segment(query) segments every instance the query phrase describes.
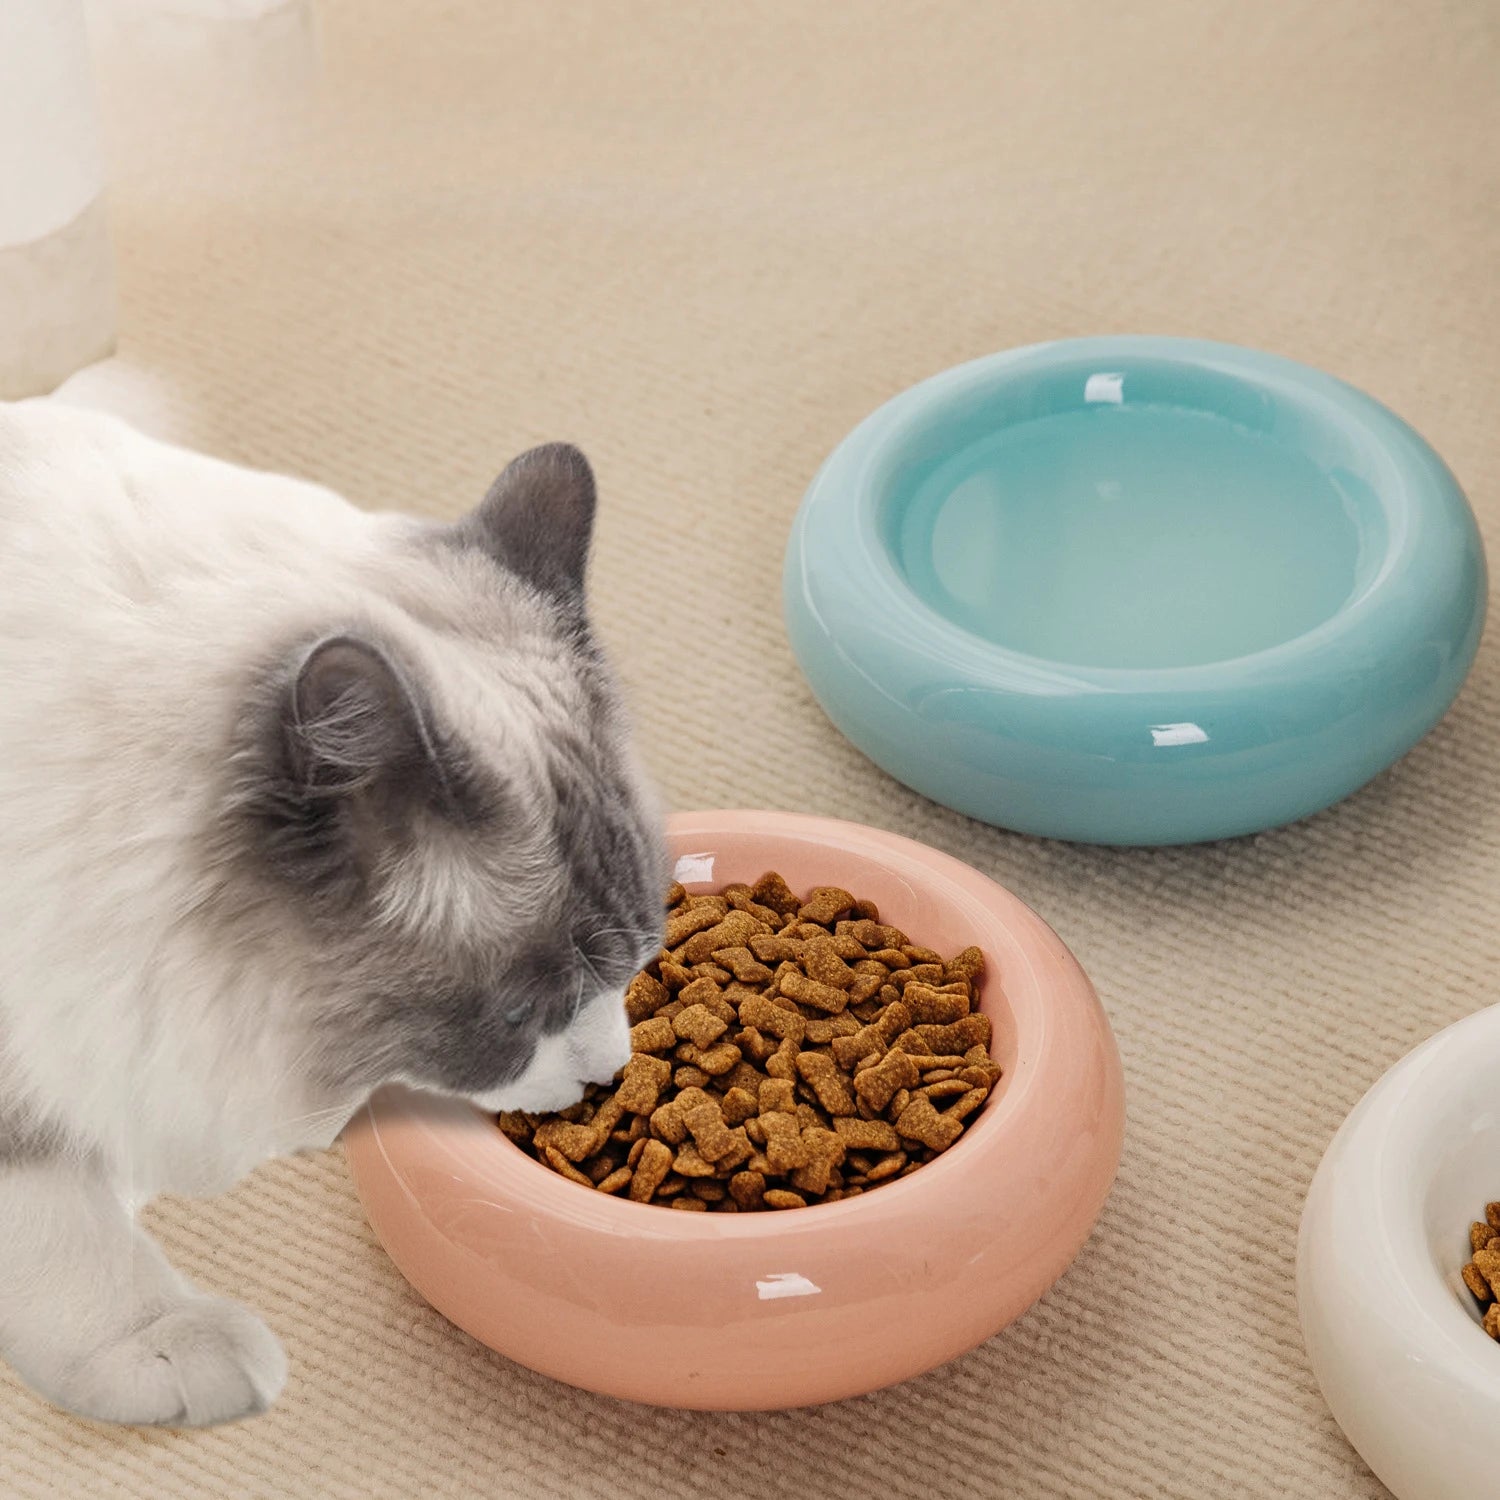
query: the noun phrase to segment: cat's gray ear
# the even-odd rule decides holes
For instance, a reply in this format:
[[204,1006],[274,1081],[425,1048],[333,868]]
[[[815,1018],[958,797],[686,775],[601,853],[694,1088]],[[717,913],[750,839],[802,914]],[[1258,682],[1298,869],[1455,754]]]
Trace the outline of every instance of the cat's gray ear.
[[314,645],[298,666],[287,706],[286,742],[294,777],[309,791],[333,795],[351,793],[376,784],[406,783],[437,771],[435,756],[421,707],[395,664],[380,646],[350,634],[328,637]]
[[549,593],[573,600],[582,594],[594,524],[596,493],[593,473],[583,453],[571,444],[555,443],[528,450],[511,462],[496,480],[478,509],[462,525],[468,540],[482,547],[504,566]]

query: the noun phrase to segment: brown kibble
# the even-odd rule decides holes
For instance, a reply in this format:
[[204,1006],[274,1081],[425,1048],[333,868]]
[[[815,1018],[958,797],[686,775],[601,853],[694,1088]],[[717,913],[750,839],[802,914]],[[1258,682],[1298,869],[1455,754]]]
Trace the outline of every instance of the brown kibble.
[[992,1030],[988,1017],[981,1013],[972,1013],[949,1025],[921,1025],[916,1027],[917,1034],[937,1054],[960,1054],[975,1046],[990,1047]]
[[1461,1274],[1465,1284],[1482,1306],[1487,1305],[1494,1300],[1494,1293],[1488,1281],[1473,1262],[1462,1267]]
[[673,1160],[672,1167],[673,1171],[684,1178],[710,1177],[714,1175],[714,1165],[706,1159],[692,1142],[687,1142],[678,1148]]
[[683,1041],[689,1041],[697,1047],[711,1047],[729,1028],[703,1004],[685,1004],[685,1008],[672,1017],[672,1030]]
[[883,1111],[899,1090],[913,1088],[920,1080],[920,1072],[911,1054],[893,1050],[880,1063],[859,1073],[854,1080],[855,1090],[861,1100],[877,1112]]
[[590,1178],[582,1172],[559,1151],[552,1147],[548,1146],[540,1148],[540,1154],[543,1161],[556,1172],[572,1181],[593,1190],[594,1184]]
[[926,983],[908,983],[903,991],[903,1000],[916,1024],[950,1024],[969,1014],[971,1004],[965,995],[938,990]]
[[735,1137],[726,1123],[719,1107],[711,1102],[705,1102],[685,1111],[683,1117],[699,1152],[707,1162],[716,1163],[734,1150]]
[[901,1173],[908,1164],[908,1157],[904,1151],[896,1151],[873,1165],[865,1175],[868,1183],[873,1184],[889,1179]]
[[786,1175],[807,1164],[809,1157],[796,1116],[778,1112],[759,1116],[758,1122],[765,1135],[765,1152],[773,1173]]
[[1493,1339],[1500,1340],[1500,1302],[1496,1302],[1489,1307],[1482,1322],[1483,1331]]
[[850,1151],[870,1151],[891,1152],[899,1149],[900,1139],[894,1127],[882,1120],[863,1120],[856,1117],[845,1116],[833,1119],[833,1128]]
[[939,1113],[930,1100],[922,1096],[916,1096],[901,1112],[895,1123],[897,1132],[905,1139],[917,1141],[935,1151],[943,1151],[957,1140],[963,1129],[961,1122]]
[[766,1207],[773,1209],[788,1209],[806,1206],[806,1199],[798,1192],[781,1189],[774,1189],[763,1192],[763,1201]]
[[813,890],[798,911],[799,918],[805,922],[812,922],[824,927],[832,927],[838,919],[852,910],[856,899],[848,892],[836,887],[818,887]]
[[831,1116],[851,1116],[855,1114],[855,1100],[841,1072],[832,1057],[817,1053],[803,1052],[797,1058],[797,1069],[800,1077],[812,1087],[822,1108]]
[[[825,937],[807,940],[802,962],[806,975],[813,980],[831,987],[847,991],[854,985],[856,973],[836,950],[832,940]],[[862,957],[864,951],[855,943],[855,952]]]
[[759,1171],[743,1170],[731,1177],[728,1185],[730,1194],[736,1204],[743,1210],[752,1211],[761,1207],[765,1189],[766,1179]]
[[[970,1009],[984,957],[973,948],[948,961],[881,920],[876,906],[834,886],[814,888],[802,901],[777,874],[768,873],[754,886],[730,885],[717,894],[689,894],[677,883],[667,893],[665,947],[625,991],[632,1053],[613,1086],[589,1085],[580,1103],[546,1114],[509,1111],[496,1120],[506,1137],[555,1173],[603,1194],[695,1212],[750,1212],[842,1201],[916,1170],[951,1145],[1000,1077],[989,1056],[990,1022]],[[1500,1261],[1500,1240],[1475,1228],[1473,1274],[1482,1279],[1491,1240]],[[1500,1230],[1500,1202],[1489,1215]]]
[[748,945],[750,938],[766,931],[766,925],[745,912],[731,910],[722,921],[690,937],[682,947],[683,961],[690,965],[705,961],[712,953],[721,949]]
[[1486,1220],[1490,1226],[1500,1232],[1500,1202],[1491,1202],[1486,1207]]
[[767,965],[756,958],[747,946],[718,950],[713,955],[714,962],[728,970],[736,981],[749,985],[767,984],[773,977],[773,972]]
[[623,1069],[622,1080],[615,1096],[624,1110],[634,1114],[649,1114],[655,1109],[661,1094],[671,1077],[672,1067],[667,1061],[647,1054],[637,1053],[630,1058]]
[[790,1039],[800,1042],[806,1033],[806,1021],[799,1012],[779,1006],[767,999],[757,996],[742,1002],[739,1013],[743,1023],[763,1033],[776,1036],[780,1040]]
[[849,1001],[845,991],[809,978],[794,968],[785,965],[778,973],[777,981],[780,993],[802,1004],[830,1013],[840,1013]]
[[729,910],[728,903],[717,897],[714,902],[685,908],[670,915],[666,924],[664,946],[669,950],[676,949],[694,935],[716,926],[726,917]]
[[751,889],[752,898],[758,903],[786,915],[798,912],[800,904],[782,877],[775,872],[767,872]]
[[1500,1250],[1487,1248],[1474,1252],[1472,1262],[1493,1289],[1500,1288]]
[[989,1090],[984,1088],[971,1088],[954,1102],[944,1113],[946,1118],[962,1122],[981,1107],[988,1096]]
[[655,1015],[656,1011],[668,1002],[670,996],[666,986],[648,973],[643,972],[636,975],[626,990],[625,1005],[628,1020],[633,1024],[644,1021]]
[[570,1162],[578,1163],[598,1149],[601,1136],[591,1126],[558,1120],[548,1120],[538,1127],[532,1141],[539,1150],[555,1149]]
[[1476,1251],[1486,1248],[1499,1232],[1486,1223],[1477,1221],[1471,1225],[1470,1237],[1471,1251]]
[[777,1112],[795,1114],[796,1106],[794,1085],[789,1079],[766,1078],[760,1085],[758,1099],[758,1113],[763,1114]]
[[631,1048],[638,1053],[650,1053],[667,1051],[675,1047],[678,1038],[671,1020],[654,1016],[631,1027]]

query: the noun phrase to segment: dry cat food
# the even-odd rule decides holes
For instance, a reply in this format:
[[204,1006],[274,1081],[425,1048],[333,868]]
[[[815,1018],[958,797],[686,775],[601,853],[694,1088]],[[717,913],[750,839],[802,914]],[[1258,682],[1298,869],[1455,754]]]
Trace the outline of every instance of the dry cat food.
[[1463,1280],[1485,1311],[1483,1322],[1484,1331],[1493,1338],[1500,1340],[1500,1280],[1500,1201],[1487,1205],[1485,1222],[1475,1222],[1471,1227],[1470,1235],[1472,1259],[1462,1270]]
[[1002,1072],[990,1057],[991,1022],[972,1008],[984,956],[973,946],[948,961],[881,921],[876,907],[840,889],[822,886],[800,901],[779,875],[769,873],[753,886],[735,884],[716,895],[689,895],[677,884],[668,892],[666,946],[660,958],[633,980],[626,995],[634,1055],[610,1086],[592,1088],[582,1103],[553,1114],[508,1113],[498,1116],[503,1133],[547,1166],[583,1187],[682,1210],[730,1212],[787,1209],[848,1198],[911,1173],[954,1144],[985,1102]]

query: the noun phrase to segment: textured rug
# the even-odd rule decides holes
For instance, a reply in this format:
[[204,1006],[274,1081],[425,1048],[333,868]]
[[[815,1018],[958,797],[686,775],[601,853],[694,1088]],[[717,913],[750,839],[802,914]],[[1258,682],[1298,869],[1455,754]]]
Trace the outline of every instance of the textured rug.
[[[647,753],[673,805],[807,809],[899,830],[955,853],[1014,889],[1052,921],[1094,977],[1117,1031],[1129,1078],[1130,1132],[1119,1182],[1096,1236],[1065,1280],[1014,1328],[958,1362],[902,1388],[822,1410],[728,1417],[639,1409],[556,1386],[481,1348],[426,1308],[372,1242],[338,1153],[273,1165],[214,1203],[160,1202],[148,1217],[179,1266],[264,1311],[291,1351],[290,1388],[265,1419],[204,1434],[109,1432],[60,1416],[0,1379],[0,1494],[30,1496],[747,1497],[1377,1497],[1385,1493],[1341,1438],[1317,1395],[1297,1332],[1292,1269],[1300,1201],[1320,1155],[1345,1112],[1389,1064],[1435,1029],[1489,1002],[1500,949],[1500,658],[1489,643],[1453,715],[1403,763],[1344,805],[1299,827],[1228,845],[1154,852],[1069,848],[981,827],[931,805],[882,776],[830,728],[798,676],[777,618],[780,551],[801,491],[830,447],[870,408],[923,375],[1004,346],[1100,331],[1174,332],[1260,345],[1350,378],[1404,414],[1446,455],[1500,549],[1500,338],[1500,10],[1459,0],[970,4],[549,4],[542,0],[327,0],[321,83],[262,97],[250,64],[220,86],[179,47],[177,81],[144,87],[119,55],[104,57],[121,302],[120,356],[77,386],[160,432],[231,458],[317,477],[369,505],[456,515],[515,450],[551,436],[577,439],[597,462],[604,500],[595,576],[597,616],[629,682]],[[717,662],[712,691],[688,678],[688,648]]]

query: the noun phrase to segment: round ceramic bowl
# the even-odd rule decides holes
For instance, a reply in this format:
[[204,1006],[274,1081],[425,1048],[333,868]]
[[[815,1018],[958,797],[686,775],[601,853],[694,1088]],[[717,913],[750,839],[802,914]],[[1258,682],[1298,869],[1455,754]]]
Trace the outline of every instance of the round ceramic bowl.
[[1089,1235],[1117,1169],[1123,1130],[1123,1081],[1113,1035],[1087,978],[1055,934],[1018,899],[955,859],[897,836],[851,824],[771,812],[713,812],[675,816],[669,827],[679,881],[701,892],[777,870],[797,889],[835,883],[878,903],[882,916],[943,953],[978,944],[990,961],[978,1003],[994,1024],[993,1054],[1005,1071],[1000,1085],[954,1148],[909,1177],[835,1204],[741,1215],[689,1215],[591,1192],[552,1173],[511,1144],[492,1121],[464,1105],[405,1094],[378,1097],[345,1134],[350,1167],[373,1229],[401,1272],[439,1312],[489,1346],[533,1369],[576,1386],[644,1403],[706,1409],[773,1409],[829,1402],[902,1381],[966,1351],[1017,1318],[1061,1275]]
[[1228,346],[1167,338],[1116,337],[1028,347],[956,368],[903,393],[866,420],[836,449],[812,484],[792,530],[783,583],[788,636],[813,690],[835,724],[874,761],[909,786],[972,817],[1024,832],[1107,845],[1181,843],[1244,834],[1303,818],[1352,792],[1410,748],[1445,713],[1468,671],[1481,634],[1487,589],[1482,543],[1462,491],[1431,447],[1385,407],[1337,380],[1281,358]]
[[1468,1500],[1500,1490],[1500,1345],[1482,1332],[1478,1307],[1459,1276],[1470,1255],[1468,1229],[1500,1192],[1500,1005],[1455,1024],[1423,1044],[1388,1072],[1351,1113],[1332,1143],[1311,1185],[1302,1221],[1298,1259],[1298,1292],[1304,1336],[1314,1371],[1334,1417],[1374,1472],[1400,1500]]

